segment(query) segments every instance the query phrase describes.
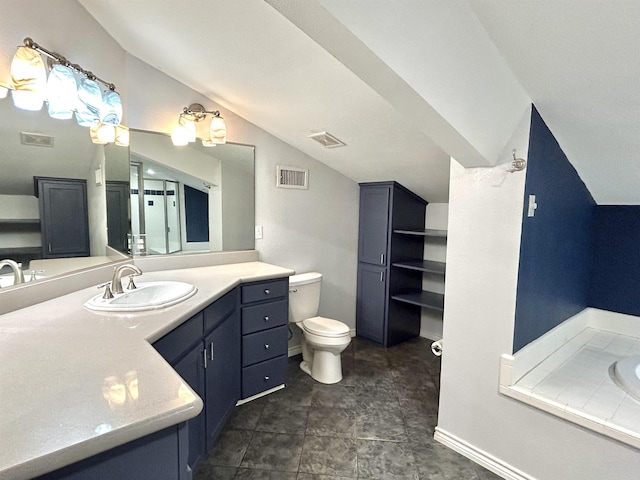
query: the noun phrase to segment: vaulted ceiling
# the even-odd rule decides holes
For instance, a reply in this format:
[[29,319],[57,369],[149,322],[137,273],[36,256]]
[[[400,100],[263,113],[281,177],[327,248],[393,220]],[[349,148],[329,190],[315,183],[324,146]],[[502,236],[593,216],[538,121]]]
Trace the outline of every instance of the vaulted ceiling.
[[[458,0],[447,2],[435,0],[240,0],[118,0],[118,8],[101,0],[78,0],[128,53],[132,54],[286,142],[356,181],[396,180],[433,202],[447,202],[450,155],[467,167],[495,165],[509,160],[503,157],[507,141],[530,103],[534,103],[598,203],[640,203],[640,87],[640,1],[558,0],[551,2],[539,0]],[[348,144],[345,148],[327,149],[309,139],[307,135],[326,130]]]

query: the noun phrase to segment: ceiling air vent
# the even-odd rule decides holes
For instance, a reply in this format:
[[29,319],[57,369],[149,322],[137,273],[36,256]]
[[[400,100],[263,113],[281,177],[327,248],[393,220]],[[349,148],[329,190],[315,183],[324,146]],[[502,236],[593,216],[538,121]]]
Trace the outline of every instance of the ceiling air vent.
[[41,134],[39,133],[21,132],[21,143],[24,145],[44,147],[50,147],[50,148],[54,146],[54,138],[53,136]]
[[310,138],[318,142],[327,148],[336,148],[341,147],[346,145],[346,144],[332,135],[327,132],[316,133],[308,136]]
[[308,170],[296,167],[282,166],[277,165],[277,188],[302,189],[308,189]]

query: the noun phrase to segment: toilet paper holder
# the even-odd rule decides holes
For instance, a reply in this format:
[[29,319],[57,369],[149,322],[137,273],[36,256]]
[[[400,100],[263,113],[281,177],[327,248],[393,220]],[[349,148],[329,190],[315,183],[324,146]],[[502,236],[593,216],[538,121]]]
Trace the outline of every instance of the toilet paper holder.
[[443,351],[443,340],[441,339],[442,340],[434,341],[431,345],[431,350],[434,355],[438,357],[442,355]]

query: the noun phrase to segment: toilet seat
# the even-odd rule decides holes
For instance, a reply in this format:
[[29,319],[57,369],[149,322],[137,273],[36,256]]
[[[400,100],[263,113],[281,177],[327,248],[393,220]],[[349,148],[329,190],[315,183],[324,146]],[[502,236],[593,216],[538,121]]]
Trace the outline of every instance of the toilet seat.
[[336,320],[318,316],[303,320],[303,330],[314,335],[333,338],[339,337],[350,336],[349,327],[345,324]]

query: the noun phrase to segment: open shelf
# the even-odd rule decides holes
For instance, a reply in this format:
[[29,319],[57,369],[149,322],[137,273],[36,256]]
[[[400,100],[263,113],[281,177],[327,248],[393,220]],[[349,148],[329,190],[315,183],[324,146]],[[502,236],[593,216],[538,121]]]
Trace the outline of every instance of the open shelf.
[[403,268],[413,270],[430,273],[440,274],[444,275],[445,271],[445,263],[441,262],[425,260],[416,260],[414,261],[398,262],[391,264],[394,266],[399,268]]
[[39,225],[41,220],[37,219],[9,219],[3,218],[5,219],[0,219],[0,224],[35,224]]
[[447,238],[447,231],[445,230],[430,229],[420,230],[404,230],[398,229],[393,232],[399,234],[410,235],[428,237],[434,237]]
[[415,292],[393,295],[391,298],[398,301],[420,306],[420,307],[427,308],[439,311],[444,311],[444,295],[432,292],[422,291]]

